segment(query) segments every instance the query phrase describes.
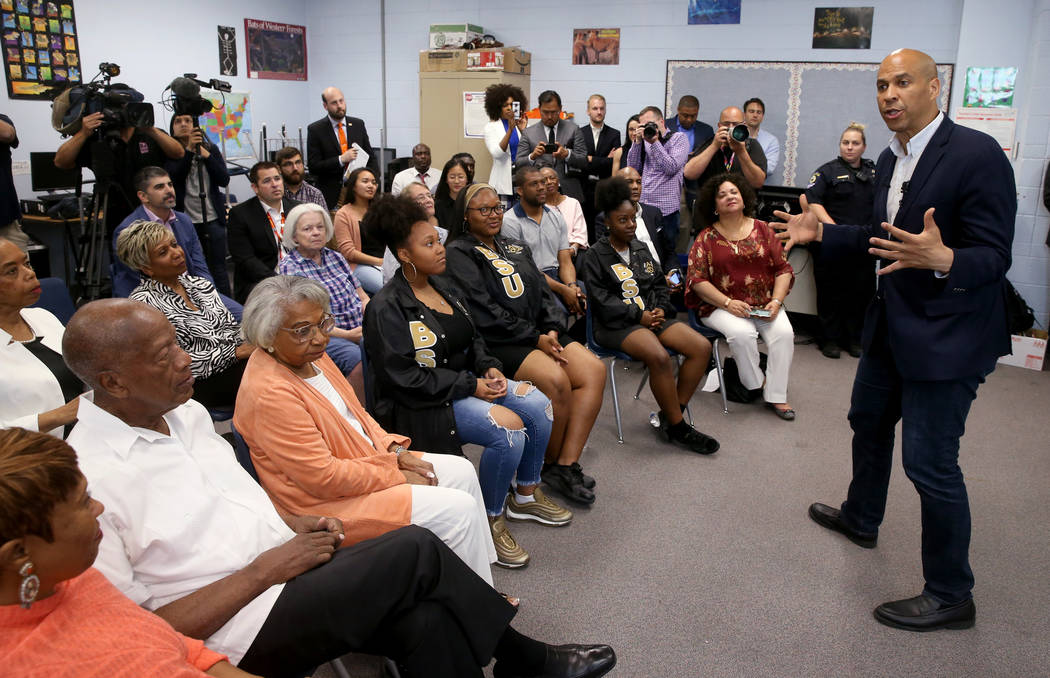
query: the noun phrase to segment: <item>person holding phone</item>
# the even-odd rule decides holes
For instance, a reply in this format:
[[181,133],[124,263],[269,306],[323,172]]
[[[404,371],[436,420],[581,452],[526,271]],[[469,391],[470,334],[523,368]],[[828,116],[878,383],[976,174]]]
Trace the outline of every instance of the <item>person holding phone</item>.
[[563,193],[582,202],[584,198],[580,177],[588,163],[586,146],[581,132],[576,123],[563,117],[561,96],[553,90],[546,90],[538,96],[540,124],[532,125],[521,132],[521,140],[515,158],[516,168],[529,165],[539,167],[553,167],[558,174]]
[[[793,329],[786,313],[782,313],[784,301],[794,282],[793,269],[786,259],[780,242],[769,225],[752,217],[757,199],[754,191],[743,175],[724,173],[709,179],[701,188],[694,211],[694,226],[699,232],[689,254],[685,301],[688,308],[695,309],[703,324],[724,334],[738,365],[741,384],[754,392],[761,388],[767,405],[781,419],[791,421],[796,413],[787,401],[787,386],[794,345]],[[760,335],[767,346],[769,366],[764,375],[761,368],[757,340]]]
[[[650,372],[650,387],[659,406],[660,431],[671,442],[703,455],[715,453],[720,447],[715,439],[696,430],[683,419],[683,412],[705,373],[711,354],[711,343],[687,324],[677,320],[662,268],[648,246],[634,237],[637,226],[636,208],[631,199],[631,189],[622,177],[612,177],[598,182],[595,191],[596,206],[604,213],[609,233],[583,255],[580,270],[590,295],[595,338],[600,345],[624,352],[645,363]],[[673,362],[667,351],[668,347],[685,357],[675,381]]]
[[486,147],[492,157],[492,168],[488,183],[495,188],[503,202],[508,205],[513,204],[514,192],[512,185],[512,166],[517,154],[521,136],[527,124],[527,119],[521,114],[527,105],[527,99],[520,87],[503,83],[496,83],[485,89],[485,109],[491,121],[484,126],[484,135]]

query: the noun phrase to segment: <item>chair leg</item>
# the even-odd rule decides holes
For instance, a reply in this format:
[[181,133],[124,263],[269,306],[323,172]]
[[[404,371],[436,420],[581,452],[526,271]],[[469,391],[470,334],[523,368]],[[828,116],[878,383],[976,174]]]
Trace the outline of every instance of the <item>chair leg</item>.
[[648,381],[649,375],[649,371],[648,367],[643,367],[643,374],[635,394],[634,395],[634,400],[639,400],[640,393]]
[[400,674],[396,664],[392,659],[386,658],[386,670],[389,678],[400,678]]
[[614,407],[615,420],[616,420],[618,443],[623,445],[624,441],[622,430],[622,425],[619,400],[618,395],[615,376],[615,370],[616,360],[614,357],[609,364],[609,378],[611,385]]
[[329,666],[338,678],[351,678],[349,673],[343,664],[341,660],[337,658],[329,662],[328,666]]
[[716,364],[716,369],[719,381],[719,387],[723,404],[723,414],[729,414],[727,397],[719,346],[719,340],[715,339],[712,343],[714,357]]

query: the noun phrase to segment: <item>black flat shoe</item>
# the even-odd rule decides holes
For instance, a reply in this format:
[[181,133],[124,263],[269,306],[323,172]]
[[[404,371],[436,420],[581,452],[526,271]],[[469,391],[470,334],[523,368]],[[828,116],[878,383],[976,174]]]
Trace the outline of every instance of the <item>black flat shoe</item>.
[[876,607],[873,613],[876,620],[887,626],[911,631],[922,632],[944,629],[967,629],[973,627],[975,623],[976,608],[972,599],[949,605],[941,603],[925,594],[912,598],[888,602]]
[[616,654],[609,645],[588,645],[570,644],[558,646],[547,645],[543,669],[538,673],[523,673],[504,666],[502,662],[498,662],[493,668],[493,675],[497,678],[597,678],[609,672],[616,665]]
[[877,543],[877,533],[865,533],[857,531],[845,524],[841,517],[841,510],[819,503],[814,503],[809,507],[808,514],[812,520],[823,527],[840,533],[859,546],[870,549],[875,547]]

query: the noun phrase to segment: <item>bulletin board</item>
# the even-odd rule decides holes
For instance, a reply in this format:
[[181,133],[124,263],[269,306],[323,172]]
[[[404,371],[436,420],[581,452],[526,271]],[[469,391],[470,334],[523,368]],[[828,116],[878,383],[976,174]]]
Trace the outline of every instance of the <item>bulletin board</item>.
[[[805,186],[812,173],[821,165],[837,156],[839,136],[852,120],[868,125],[866,132],[868,147],[864,156],[875,160],[891,136],[878,111],[875,95],[875,82],[879,63],[776,62],[669,60],[667,64],[665,112],[673,116],[680,96],[694,94],[700,101],[700,120],[715,127],[721,110],[730,106],[742,107],[747,98],[758,97],[765,103],[766,112],[762,128],[778,138],[781,149],[779,166],[766,180],[766,185]],[[949,106],[954,64],[937,64],[942,90],[937,104],[946,114]]]
[[72,0],[0,0],[0,21],[4,60],[4,68],[9,98],[51,100],[51,87],[79,84],[82,79],[76,23]]

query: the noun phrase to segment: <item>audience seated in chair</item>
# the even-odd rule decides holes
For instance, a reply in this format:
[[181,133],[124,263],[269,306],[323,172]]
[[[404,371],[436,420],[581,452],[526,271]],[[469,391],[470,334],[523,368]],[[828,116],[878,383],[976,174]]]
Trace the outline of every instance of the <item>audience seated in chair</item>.
[[345,544],[354,544],[412,523],[428,528],[447,543],[482,578],[491,584],[490,563],[497,559],[486,523],[481,491],[473,465],[465,458],[408,451],[409,437],[387,432],[368,414],[325,351],[329,331],[334,327],[327,291],[314,280],[291,276],[278,276],[259,284],[246,306],[244,336],[266,349],[249,361],[234,414],[234,425],[248,443],[257,475],[278,509],[293,515],[317,512],[341,518],[346,526]]
[[461,455],[463,442],[483,445],[479,478],[499,565],[512,568],[526,566],[530,557],[507,531],[504,516],[508,488],[515,479],[514,500],[506,512],[510,520],[529,520],[552,526],[568,525],[573,513],[549,501],[538,486],[553,417],[549,399],[532,385],[505,379],[500,361],[490,354],[463,302],[464,293],[440,277],[446,271],[445,250],[424,211],[416,203],[386,197],[373,206],[384,225],[387,244],[401,263],[398,275],[376,296],[366,313],[366,343],[375,384],[377,417],[386,427],[408,433],[429,452]]
[[[412,202],[424,210],[429,224],[435,228],[439,235],[439,240],[443,244],[447,241],[448,230],[439,223],[435,213],[435,205],[433,196],[423,183],[415,182],[407,185],[398,197]],[[388,246],[384,251],[382,270],[384,286],[390,281],[400,268],[400,264]]]
[[495,656],[494,676],[600,676],[616,663],[609,646],[549,646],[522,635],[508,626],[515,609],[427,530],[412,525],[340,550],[344,526],[334,517],[280,515],[261,488],[239,465],[229,444],[216,433],[204,408],[190,399],[194,390],[189,357],[178,347],[172,327],[158,311],[133,300],[109,299],[88,303],[71,319],[62,344],[72,369],[95,390],[94,403],[85,400],[70,440],[95,498],[105,504],[97,568],[128,597],[167,620],[180,633],[201,638],[246,671],[275,676],[303,675],[322,663],[352,651],[386,655],[399,662],[402,676],[482,676],[481,668]]
[[126,227],[117,238],[117,255],[122,264],[141,275],[139,284],[128,297],[149,304],[162,312],[175,329],[178,343],[191,357],[191,370],[195,379],[194,391],[197,401],[209,408],[233,408],[248,357],[256,348],[242,339],[240,325],[225,306],[211,281],[188,273],[185,255],[171,230],[163,224],[138,219]]
[[351,172],[340,193],[334,220],[334,241],[337,249],[346,258],[366,293],[373,294],[383,285],[381,273],[383,246],[378,232],[379,225],[366,220],[370,204],[376,198],[378,186],[375,174],[369,168],[358,168]]
[[325,287],[329,295],[332,316],[336,324],[329,334],[326,351],[354,388],[359,398],[363,399],[364,387],[361,365],[362,318],[369,299],[343,255],[324,246],[332,238],[333,225],[327,211],[313,203],[305,203],[294,208],[288,215],[282,240],[288,253],[278,266],[281,275],[296,275],[313,279]]
[[473,184],[458,198],[450,232],[450,243],[447,249],[448,273],[462,290],[468,290],[468,307],[490,353],[500,360],[505,375],[518,381],[531,381],[553,402],[554,421],[542,476],[544,481],[568,499],[585,504],[594,503],[594,479],[584,474],[578,462],[601,406],[606,377],[602,363],[589,350],[566,334],[565,314],[556,301],[525,243],[502,236],[502,206],[494,189],[486,184]]
[[64,363],[61,355],[64,326],[52,313],[42,308],[30,308],[41,296],[41,287],[26,253],[10,240],[0,238],[0,373],[5,384],[0,389],[0,428],[17,427],[48,433],[61,438],[64,434],[63,427],[75,422],[83,385]]
[[[720,448],[716,440],[696,430],[684,420],[683,413],[706,370],[711,354],[710,342],[683,322],[676,319],[664,273],[648,246],[635,238],[637,211],[631,199],[631,189],[623,178],[614,177],[600,181],[595,190],[596,205],[604,214],[609,233],[584,254],[580,269],[587,286],[596,342],[603,346],[622,351],[644,362],[649,370],[650,386],[659,406],[660,431],[672,442],[700,454],[712,454]],[[668,348],[683,356],[676,384],[673,360],[668,354]]]
[[455,202],[462,190],[473,183],[473,171],[462,158],[453,157],[444,166],[437,187],[434,192],[435,210],[436,217],[441,225],[451,230]]
[[[701,187],[694,214],[695,228],[700,230],[689,254],[686,305],[696,310],[703,324],[724,334],[737,363],[741,382],[750,390],[762,389],[766,403],[782,420],[793,420],[796,414],[787,401],[787,387],[794,345],[793,329],[782,305],[794,282],[793,269],[785,258],[781,244],[768,224],[752,218],[756,199],[754,191],[741,175],[724,173],[714,177]],[[768,368],[764,375],[760,366],[757,342],[759,335],[768,346]]]
[[556,171],[549,167],[544,167],[539,171],[546,182],[546,204],[558,210],[566,223],[570,248],[574,258],[580,249],[588,248],[587,224],[580,201],[560,193],[560,181]]

